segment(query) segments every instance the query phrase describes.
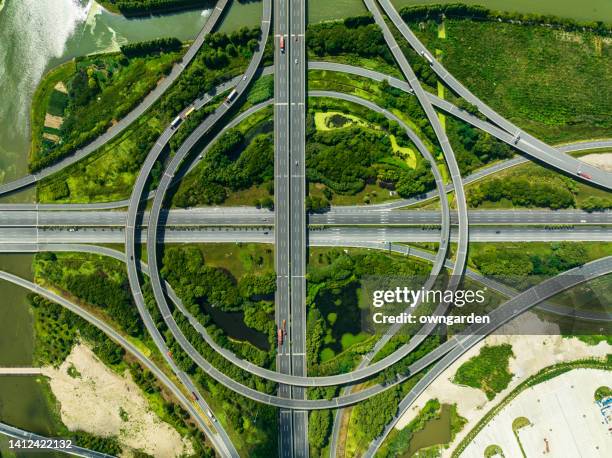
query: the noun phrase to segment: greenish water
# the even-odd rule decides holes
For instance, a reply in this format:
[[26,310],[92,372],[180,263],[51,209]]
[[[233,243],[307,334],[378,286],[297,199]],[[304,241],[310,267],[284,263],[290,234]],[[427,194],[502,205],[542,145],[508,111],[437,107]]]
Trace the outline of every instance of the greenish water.
[[[126,43],[168,36],[175,36],[183,40],[192,39],[202,27],[209,15],[210,10],[185,12],[171,15],[128,20],[121,16],[106,12],[96,3],[90,0],[5,0],[4,8],[0,12],[0,92],[2,96],[0,103],[0,182],[8,181],[25,174],[27,169],[27,156],[29,148],[29,114],[31,98],[43,74],[51,68],[74,57],[98,52],[118,50],[119,46]],[[13,200],[32,200],[35,194],[31,190],[11,199]]]
[[402,455],[402,458],[411,458],[418,450],[440,444],[445,444],[451,441],[451,430],[450,419],[451,412],[449,404],[441,405],[440,418],[429,420],[425,425],[423,429],[415,433],[410,441],[409,449],[406,453]]
[[[580,2],[573,0],[465,0],[461,3],[477,4],[498,10],[515,11],[531,13],[550,14],[586,21],[599,20],[612,23],[612,0],[585,0]],[[311,23],[342,18],[367,13],[362,0],[310,0],[308,15]],[[412,5],[439,3],[456,3],[460,0],[391,0],[397,8]]]
[[[59,427],[47,400],[45,382],[36,377],[16,376],[0,376],[0,421],[45,435],[56,435]],[[32,318],[27,301],[27,291],[8,282],[0,281],[0,322],[3,326],[0,336],[0,367],[32,366],[34,336]],[[0,254],[0,269],[31,280],[32,255]],[[35,453],[28,452],[13,454],[7,453],[8,441],[4,437],[0,442],[0,451],[6,456],[29,457],[41,457],[66,456],[63,454]]]
[[233,0],[230,6],[229,10],[223,18],[221,25],[219,27],[219,31],[227,33],[245,26],[248,27],[254,27],[260,25],[262,14],[262,4],[261,0],[244,2],[243,3]]

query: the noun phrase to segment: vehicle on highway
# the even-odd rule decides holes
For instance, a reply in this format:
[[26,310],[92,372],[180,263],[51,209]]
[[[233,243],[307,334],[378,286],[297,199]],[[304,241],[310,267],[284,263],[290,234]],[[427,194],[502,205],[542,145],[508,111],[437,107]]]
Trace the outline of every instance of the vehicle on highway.
[[429,54],[424,51],[421,51],[421,55],[427,60],[430,65],[433,65],[434,62],[432,58]]
[[213,413],[210,409],[207,409],[207,414],[213,422],[217,422],[217,420]]
[[286,326],[286,319],[283,319],[282,324],[282,330],[285,337],[287,335]]
[[284,35],[281,35],[279,44],[281,53],[285,53],[285,42]]
[[298,63],[298,59],[296,58],[294,62],[295,62],[296,66]]
[[578,169],[577,175],[583,178],[590,180],[592,179],[592,177],[591,175],[586,173],[579,170]]
[[282,328],[279,327],[277,331],[277,339],[278,345],[279,347],[283,345],[284,339],[284,334]]
[[172,129],[176,129],[181,123],[182,122],[182,118],[181,116],[177,116],[171,123],[171,127]]
[[186,119],[189,115],[195,111],[195,106],[192,105],[182,116],[183,119]]
[[199,399],[195,392],[193,392],[191,393],[194,400],[194,401],[198,401]]
[[237,93],[237,90],[235,89],[230,92],[225,101],[226,104],[230,104],[236,97]]

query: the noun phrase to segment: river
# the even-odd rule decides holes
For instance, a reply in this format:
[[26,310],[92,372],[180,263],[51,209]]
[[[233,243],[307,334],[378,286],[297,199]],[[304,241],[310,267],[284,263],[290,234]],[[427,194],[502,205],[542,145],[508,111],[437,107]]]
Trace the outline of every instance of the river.
[[[569,0],[463,0],[464,3],[481,5],[496,10],[515,11],[531,13],[548,14],[572,18],[583,21],[594,21],[598,20],[612,23],[612,0],[585,0],[581,1]],[[321,21],[338,19],[346,16],[366,14],[367,13],[362,0],[310,0],[308,10],[309,21],[313,23]],[[397,9],[405,6],[438,3],[456,3],[458,0],[391,0]]]

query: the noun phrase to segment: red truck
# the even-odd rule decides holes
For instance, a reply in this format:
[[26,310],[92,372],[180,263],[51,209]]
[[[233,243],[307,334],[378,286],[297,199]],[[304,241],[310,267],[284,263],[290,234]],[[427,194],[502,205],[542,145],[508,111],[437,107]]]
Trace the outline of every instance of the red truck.
[[285,51],[285,44],[284,35],[281,35],[280,38],[280,47],[281,53],[284,53]]
[[586,173],[579,170],[577,173],[577,175],[586,179],[591,180],[592,178],[592,176]]
[[284,338],[284,334],[282,328],[279,327],[277,333],[277,340],[279,347],[283,345]]

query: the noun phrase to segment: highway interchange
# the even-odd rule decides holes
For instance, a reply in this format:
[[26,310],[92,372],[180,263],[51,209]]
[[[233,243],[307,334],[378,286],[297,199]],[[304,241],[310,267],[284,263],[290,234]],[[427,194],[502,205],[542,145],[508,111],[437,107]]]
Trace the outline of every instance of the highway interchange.
[[[462,178],[451,146],[433,108],[439,108],[494,135],[530,157],[575,177],[578,168],[592,175],[592,182],[609,190],[612,186],[611,175],[577,160],[566,152],[610,145],[610,140],[553,148],[514,126],[469,92],[436,61],[431,65],[442,81],[476,107],[490,122],[477,118],[423,90],[383,16],[379,5],[410,45],[421,55],[429,53],[403,22],[388,0],[364,0],[380,28],[407,82],[364,69],[337,64],[307,62],[305,45],[306,1],[264,0],[260,44],[243,76],[235,78],[191,104],[200,110],[218,94],[234,87],[236,98],[223,103],[201,123],[170,160],[154,193],[146,188],[151,169],[176,130],[169,125],[147,156],[128,201],[87,205],[52,205],[6,204],[0,205],[0,252],[55,250],[88,251],[124,259],[136,306],[147,329],[170,368],[188,393],[198,390],[168,355],[168,345],[154,323],[142,296],[140,272],[149,275],[158,307],[175,340],[204,371],[233,390],[252,399],[280,407],[280,456],[308,457],[308,410],[348,406],[391,388],[420,370],[433,366],[402,402],[394,420],[367,452],[372,456],[394,423],[416,398],[449,364],[499,326],[559,292],[612,271],[612,260],[604,257],[519,293],[465,268],[469,241],[579,240],[610,241],[612,235],[607,226],[612,222],[611,212],[589,213],[578,211],[468,211],[463,185],[527,160],[517,157]],[[376,384],[354,394],[347,388],[335,399],[307,400],[305,387],[349,384],[370,377],[398,362],[421,342],[427,332],[376,363],[368,366],[368,357],[354,372],[326,377],[309,377],[306,373],[306,271],[307,245],[359,247],[390,250],[432,261],[434,277],[445,267],[454,273],[447,288],[454,289],[463,274],[511,298],[492,313],[491,325],[448,340],[390,383]],[[336,207],[323,214],[305,215],[305,124],[306,96],[343,98],[366,106],[392,119],[391,112],[349,94],[314,92],[306,94],[306,68],[350,73],[376,80],[387,79],[390,84],[415,95],[424,109],[440,143],[452,180],[448,186],[436,175],[437,190],[421,197],[374,206]],[[279,328],[287,324],[287,335],[277,355],[277,372],[257,368],[218,347],[224,357],[251,373],[280,383],[277,395],[263,394],[234,381],[208,363],[185,338],[172,315],[165,293],[182,313],[186,312],[172,289],[161,280],[157,250],[147,250],[147,266],[139,260],[139,243],[216,242],[250,241],[275,244],[275,265],[277,274],[276,321]],[[206,138],[209,146],[215,140],[207,137],[214,129],[222,131],[249,115],[244,113],[229,121],[229,114],[257,75],[272,72],[260,66],[269,34],[274,38],[275,52],[275,212],[243,208],[164,210],[163,205],[167,190],[198,162],[191,152]],[[167,79],[143,103],[94,143],[41,172],[0,186],[0,195],[28,186],[88,155],[122,131],[160,97],[199,50],[221,16],[227,2],[220,0],[193,45]],[[219,423],[210,429],[199,410],[209,412],[202,395],[198,396],[198,411],[162,371],[134,353],[186,406],[222,456],[238,456],[235,448]],[[441,199],[441,211],[396,210],[453,190],[457,209],[451,209],[446,198]],[[85,317],[72,303],[22,279],[0,271],[0,278],[33,290]],[[438,252],[434,254],[393,242],[438,241]],[[101,247],[87,248],[79,243],[125,243],[125,256]],[[124,339],[109,326],[87,319],[125,348]],[[406,125],[402,126],[426,158],[430,154]],[[192,319],[191,323],[210,345],[205,329]],[[458,243],[453,259],[446,259],[450,242]],[[582,318],[609,321],[608,314]],[[146,198],[153,198],[150,211],[143,210]],[[436,313],[445,313],[450,304],[442,303]],[[127,212],[100,210],[127,207]],[[270,104],[250,108],[249,114]],[[269,33],[274,16],[274,34]],[[284,50],[278,45],[283,36]],[[333,429],[336,434],[339,414]]]

